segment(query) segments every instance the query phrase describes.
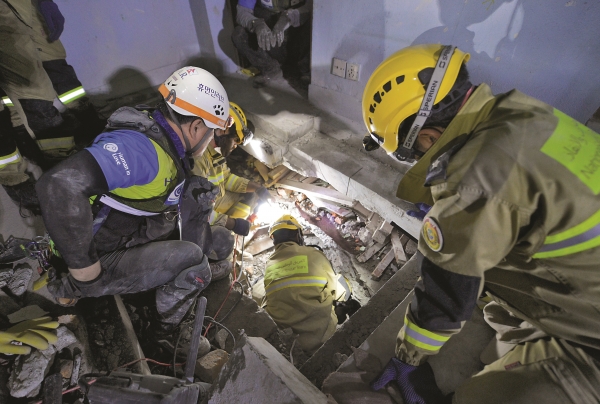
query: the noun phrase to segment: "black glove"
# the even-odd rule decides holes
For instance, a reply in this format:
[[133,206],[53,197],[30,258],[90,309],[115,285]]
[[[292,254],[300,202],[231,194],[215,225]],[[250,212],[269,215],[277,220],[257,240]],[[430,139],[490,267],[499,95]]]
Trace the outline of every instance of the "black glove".
[[244,219],[238,218],[233,220],[236,220],[233,228],[232,231],[236,234],[244,236],[248,236],[251,224],[252,223]]
[[199,211],[204,211],[211,210],[218,194],[219,194],[219,188],[203,177],[193,176],[188,180],[189,184],[185,194],[191,195],[196,202],[197,202]]

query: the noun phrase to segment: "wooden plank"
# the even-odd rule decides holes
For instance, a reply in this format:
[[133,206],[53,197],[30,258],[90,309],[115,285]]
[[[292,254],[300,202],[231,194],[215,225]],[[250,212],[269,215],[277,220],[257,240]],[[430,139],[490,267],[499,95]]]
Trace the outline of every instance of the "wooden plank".
[[266,237],[265,238],[257,241],[252,244],[245,249],[248,253],[254,256],[274,246],[272,238]]
[[392,249],[394,252],[396,262],[400,266],[408,260],[403,245],[408,241],[408,237],[405,235],[400,236],[398,229],[394,229],[391,234]]
[[[134,359],[138,360],[141,359],[145,359],[145,357],[142,350],[132,325],[131,320],[120,296],[118,295],[114,295],[114,299],[116,303],[121,319],[126,331],[127,336],[132,346]],[[137,367],[141,374],[146,375],[150,375],[151,373],[147,361],[141,360],[134,365]]]
[[278,178],[280,178],[283,173],[286,173],[289,169],[284,165],[280,165],[275,168],[268,173],[268,177],[273,179],[277,177]]
[[367,261],[375,254],[382,249],[386,245],[375,242],[372,243],[364,252],[357,256],[357,260],[362,263],[363,263]]
[[393,248],[392,247],[380,262],[372,273],[372,277],[376,279],[379,279],[382,275],[386,268],[390,265],[392,261],[395,257]]
[[274,178],[272,178],[270,182],[265,183],[265,187],[267,187],[267,188],[272,186],[280,181],[280,179],[290,172],[290,170],[283,166],[284,168],[284,170],[279,171]]
[[298,192],[305,193],[309,198],[314,197],[331,201],[347,206],[351,206],[353,201],[351,198],[333,189],[321,187],[310,184],[287,180],[283,180],[278,183],[280,187],[286,188]]
[[261,176],[265,182],[268,181],[269,177],[268,178],[269,169],[267,166],[258,160],[254,160],[254,166],[258,171]]
[[354,215],[354,212],[350,210],[340,206],[332,202],[323,200],[319,198],[314,197],[310,199],[313,203],[317,207],[326,209],[331,212],[332,212],[341,217],[346,218]]
[[315,182],[320,179],[317,177],[306,177],[300,182],[307,184],[311,184]]
[[382,243],[386,242],[385,241],[390,235],[393,229],[394,229],[392,225],[384,220],[377,230],[373,233],[373,239],[377,242]]
[[372,212],[363,206],[360,202],[356,201],[354,201],[352,207],[358,214],[365,218],[368,218],[371,214]]

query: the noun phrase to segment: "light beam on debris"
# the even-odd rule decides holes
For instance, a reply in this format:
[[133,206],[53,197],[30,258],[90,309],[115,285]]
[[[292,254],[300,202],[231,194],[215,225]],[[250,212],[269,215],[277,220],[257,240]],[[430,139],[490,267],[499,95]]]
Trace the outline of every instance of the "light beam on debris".
[[262,202],[258,207],[256,213],[257,217],[256,221],[259,223],[265,223],[270,225],[271,224],[280,217],[285,214],[288,213],[277,204],[270,204],[266,202]]

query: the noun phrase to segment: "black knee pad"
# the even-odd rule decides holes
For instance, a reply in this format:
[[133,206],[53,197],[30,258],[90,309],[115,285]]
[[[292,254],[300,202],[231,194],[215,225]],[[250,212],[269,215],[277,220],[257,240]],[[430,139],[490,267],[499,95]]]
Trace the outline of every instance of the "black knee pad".
[[182,289],[191,290],[202,290],[207,287],[211,280],[211,271],[208,262],[208,258],[204,256],[201,263],[196,265],[191,266],[181,271],[174,281],[175,286]]

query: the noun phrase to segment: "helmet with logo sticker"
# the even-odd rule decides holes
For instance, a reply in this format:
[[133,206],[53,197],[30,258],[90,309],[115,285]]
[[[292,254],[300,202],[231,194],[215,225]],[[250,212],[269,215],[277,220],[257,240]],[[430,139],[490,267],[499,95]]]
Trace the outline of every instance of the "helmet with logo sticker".
[[229,102],[227,94],[223,86],[217,78],[209,72],[198,67],[188,66],[176,71],[159,87],[159,91],[164,98],[168,106],[181,115],[201,117],[207,127],[215,129],[224,129],[232,123],[229,114]]
[[[388,154],[393,155],[400,148],[400,129],[402,124],[418,112],[426,95],[427,85],[445,47],[438,44],[410,46],[393,54],[380,64],[371,76],[365,87],[362,102],[363,119],[370,135],[363,141],[366,151],[374,150],[380,145]],[[445,99],[450,93],[457,80],[461,66],[469,60],[470,55],[456,48],[451,55],[442,80],[438,87],[433,106],[432,115],[445,106],[447,102],[455,103],[456,99],[449,100]]]

